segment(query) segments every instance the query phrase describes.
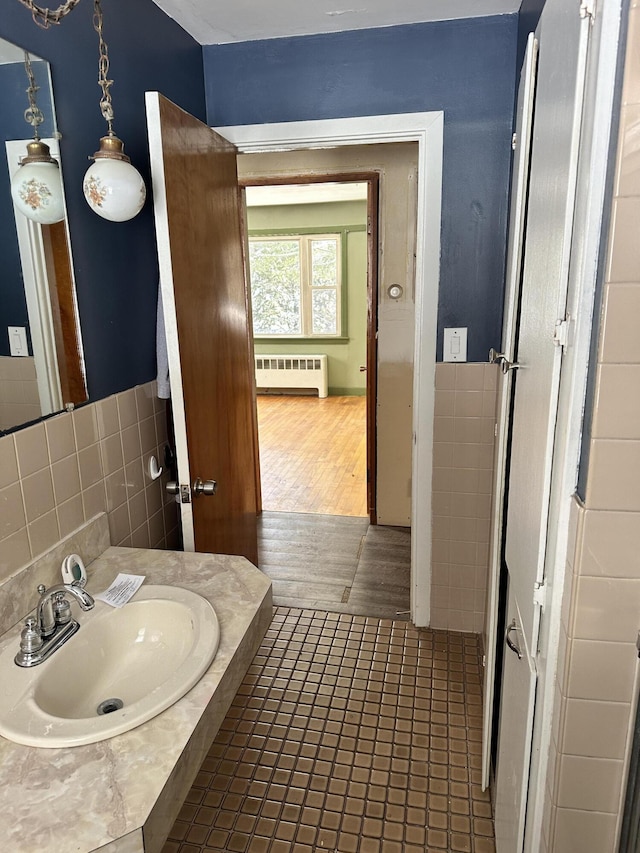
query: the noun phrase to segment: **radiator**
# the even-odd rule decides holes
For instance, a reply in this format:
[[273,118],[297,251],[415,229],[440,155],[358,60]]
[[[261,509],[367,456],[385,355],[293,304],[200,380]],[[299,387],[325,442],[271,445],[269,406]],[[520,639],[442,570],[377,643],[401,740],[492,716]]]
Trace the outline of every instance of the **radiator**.
[[256,384],[258,388],[271,389],[313,388],[318,390],[318,396],[325,399],[328,395],[328,380],[327,357],[325,353],[321,355],[255,355],[255,366]]

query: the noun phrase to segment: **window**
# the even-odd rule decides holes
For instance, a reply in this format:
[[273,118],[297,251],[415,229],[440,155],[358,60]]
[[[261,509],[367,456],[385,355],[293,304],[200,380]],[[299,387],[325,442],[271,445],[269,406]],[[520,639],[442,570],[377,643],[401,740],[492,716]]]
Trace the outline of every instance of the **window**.
[[338,337],[342,335],[342,259],[341,234],[303,234],[287,236],[255,236],[249,238],[249,260],[254,336],[259,337]]

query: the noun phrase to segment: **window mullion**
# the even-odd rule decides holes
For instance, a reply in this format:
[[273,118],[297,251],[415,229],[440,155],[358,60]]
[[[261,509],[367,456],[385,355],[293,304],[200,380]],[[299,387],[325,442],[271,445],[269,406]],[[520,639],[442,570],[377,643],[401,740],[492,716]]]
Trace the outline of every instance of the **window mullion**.
[[311,263],[311,239],[307,236],[300,236],[300,243],[301,271],[301,280],[300,284],[301,290],[302,324],[304,336],[311,336],[312,332],[312,289],[311,274],[312,270]]

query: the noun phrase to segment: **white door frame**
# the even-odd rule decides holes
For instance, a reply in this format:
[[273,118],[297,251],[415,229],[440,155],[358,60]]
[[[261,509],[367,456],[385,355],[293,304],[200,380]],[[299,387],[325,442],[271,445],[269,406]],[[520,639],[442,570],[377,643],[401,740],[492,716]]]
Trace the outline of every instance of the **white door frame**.
[[370,116],[324,120],[218,127],[214,129],[233,143],[241,153],[250,153],[398,142],[418,142],[418,174],[413,401],[412,506],[411,517],[411,618],[416,626],[428,626],[430,619],[432,465],[436,344],[440,259],[442,174],[444,112],[431,112]]

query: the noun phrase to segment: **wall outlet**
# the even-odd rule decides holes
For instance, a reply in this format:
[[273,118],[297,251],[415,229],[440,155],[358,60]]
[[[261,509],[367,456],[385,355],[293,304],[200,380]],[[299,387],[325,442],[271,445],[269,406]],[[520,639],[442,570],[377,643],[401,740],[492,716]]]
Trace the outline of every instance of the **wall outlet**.
[[467,327],[460,327],[458,328],[444,328],[444,334],[443,357],[444,362],[467,362]]

